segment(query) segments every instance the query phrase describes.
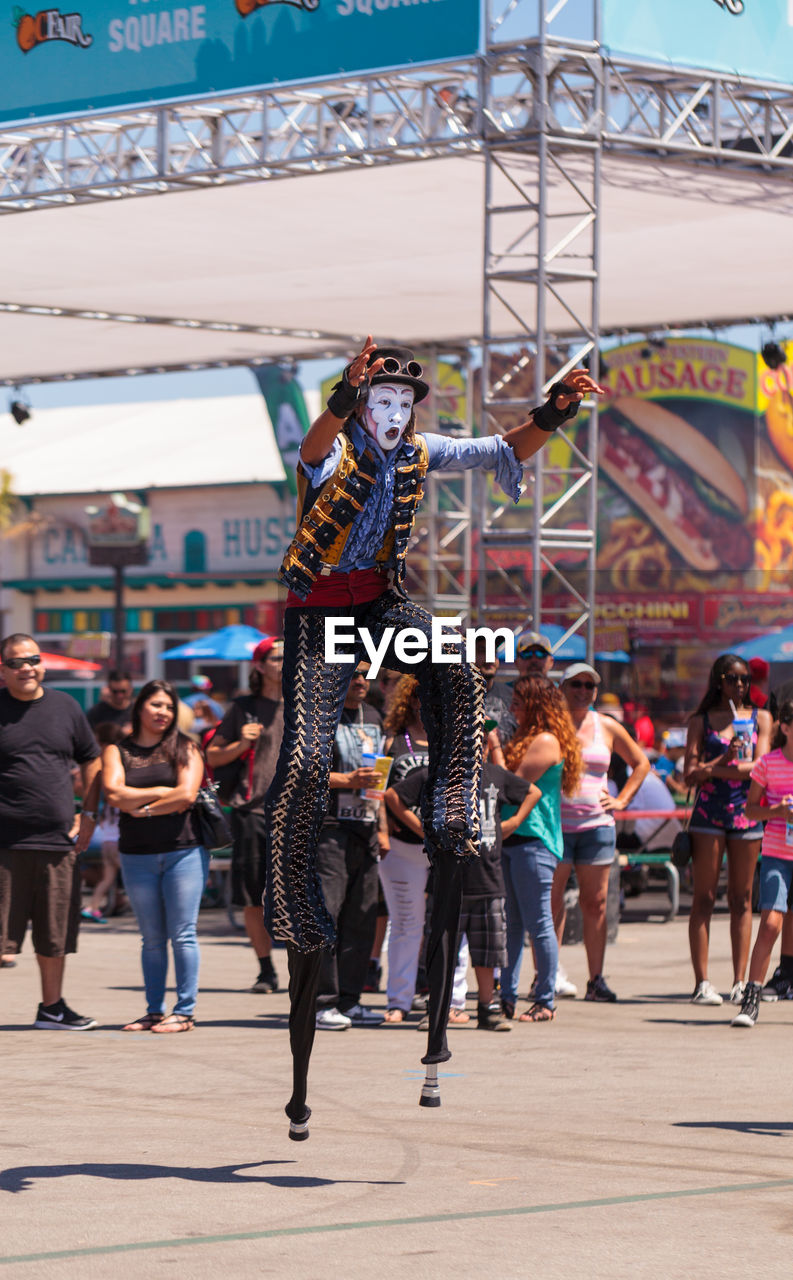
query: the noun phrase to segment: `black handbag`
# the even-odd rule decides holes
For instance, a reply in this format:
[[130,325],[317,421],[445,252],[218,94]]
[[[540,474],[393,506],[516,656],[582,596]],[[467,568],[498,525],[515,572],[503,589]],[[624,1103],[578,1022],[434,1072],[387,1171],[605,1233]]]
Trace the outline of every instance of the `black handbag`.
[[[683,829],[674,837],[671,850],[671,862],[679,871],[684,869],[690,864],[692,853],[692,845],[689,827],[691,818],[690,814]],[[697,797],[695,796],[694,807]]]
[[217,797],[217,784],[206,782],[199,790],[191,811],[192,822],[197,842],[210,853],[229,847],[232,843],[232,835],[229,823]]

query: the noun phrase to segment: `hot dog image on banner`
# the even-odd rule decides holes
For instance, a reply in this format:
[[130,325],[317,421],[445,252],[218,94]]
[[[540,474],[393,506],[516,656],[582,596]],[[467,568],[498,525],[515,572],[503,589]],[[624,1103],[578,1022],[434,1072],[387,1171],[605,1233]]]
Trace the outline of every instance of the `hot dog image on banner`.
[[608,352],[607,401],[600,416],[598,556],[599,591],[640,591],[660,588],[686,592],[734,586],[755,567],[755,489],[756,357],[749,351],[714,342],[672,338],[654,343],[635,343]]
[[771,369],[761,356],[758,361],[758,406],[760,412],[757,445],[757,495],[756,554],[760,591],[790,591],[793,580],[793,341],[777,348],[785,361]]

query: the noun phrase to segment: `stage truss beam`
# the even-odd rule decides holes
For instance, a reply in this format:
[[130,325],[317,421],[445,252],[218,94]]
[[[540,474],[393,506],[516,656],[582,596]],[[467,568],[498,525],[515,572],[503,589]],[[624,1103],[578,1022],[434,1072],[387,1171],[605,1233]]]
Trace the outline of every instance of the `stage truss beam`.
[[[535,69],[539,38],[513,46],[490,45],[484,56],[409,72],[397,72],[296,88],[274,88],[251,94],[80,117],[49,124],[28,124],[0,129],[0,214],[160,194],[165,192],[407,162],[481,151],[498,140],[519,145],[536,139]],[[602,97],[602,145],[606,152],[722,166],[754,173],[793,170],[793,87],[604,55],[594,42],[570,42],[548,35],[543,42],[548,99],[547,130],[561,136],[577,133],[594,111],[593,87],[580,82],[581,61],[594,57],[600,68],[597,91]]]

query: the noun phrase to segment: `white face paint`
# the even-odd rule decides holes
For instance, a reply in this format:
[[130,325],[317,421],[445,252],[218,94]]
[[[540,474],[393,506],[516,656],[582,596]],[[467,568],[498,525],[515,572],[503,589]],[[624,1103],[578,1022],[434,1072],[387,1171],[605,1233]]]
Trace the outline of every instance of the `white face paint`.
[[383,451],[391,451],[398,447],[411,416],[415,394],[413,388],[404,385],[383,383],[372,386],[369,390],[366,408],[364,414],[364,426]]

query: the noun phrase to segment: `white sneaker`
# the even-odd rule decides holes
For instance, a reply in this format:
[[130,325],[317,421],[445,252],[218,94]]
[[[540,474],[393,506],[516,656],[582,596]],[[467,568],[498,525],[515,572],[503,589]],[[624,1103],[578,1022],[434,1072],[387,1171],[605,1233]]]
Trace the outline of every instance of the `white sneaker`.
[[731,1003],[740,1005],[742,1004],[746,988],[745,984],[741,981],[736,981],[732,987],[728,998]]
[[719,1006],[723,1004],[723,999],[708,980],[704,980],[698,984],[691,999],[691,1003],[702,1005]]
[[322,1009],[317,1012],[315,1022],[316,1029],[322,1029],[336,1031],[346,1030],[351,1027],[352,1023],[350,1018],[340,1012],[334,1007]]
[[568,977],[560,965],[557,969],[554,991],[556,996],[560,998],[575,998],[577,995],[577,987]]

